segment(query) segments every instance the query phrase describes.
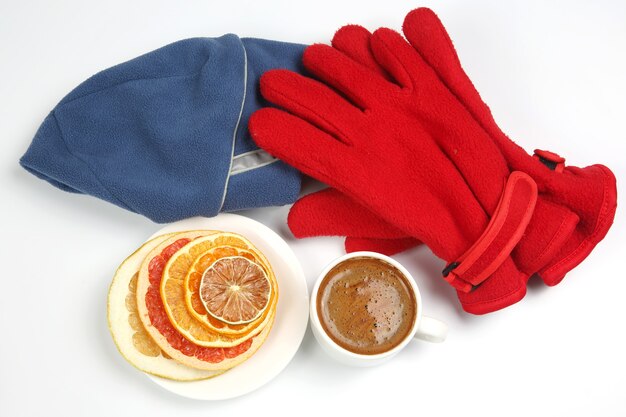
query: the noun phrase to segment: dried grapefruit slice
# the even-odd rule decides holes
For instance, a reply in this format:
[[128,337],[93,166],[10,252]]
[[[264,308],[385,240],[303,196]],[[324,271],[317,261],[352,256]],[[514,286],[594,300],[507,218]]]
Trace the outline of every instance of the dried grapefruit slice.
[[137,310],[136,295],[138,272],[142,262],[149,251],[174,234],[170,234],[157,237],[147,242],[123,262],[116,271],[109,290],[107,305],[107,316],[110,332],[119,351],[128,362],[141,371],[164,378],[181,381],[189,381],[207,379],[223,373],[223,371],[194,369],[176,362],[161,349],[148,334],[141,321]]
[[241,363],[250,357],[262,345],[270,331],[275,317],[272,312],[264,326],[260,326],[241,343],[228,347],[209,347],[195,344],[179,333],[170,321],[164,309],[164,305],[160,296],[160,289],[166,263],[177,253],[194,239],[199,240],[214,232],[202,231],[192,231],[179,233],[162,242],[148,253],[140,268],[137,284],[137,306],[140,318],[146,330],[159,347],[173,359],[180,363],[194,368],[206,370],[227,370]]
[[217,319],[229,324],[245,324],[257,319],[265,310],[269,303],[271,288],[271,283],[264,270],[254,262],[242,256],[232,256],[216,260],[204,273],[200,286],[200,297],[208,313]]
[[185,299],[188,311],[198,320],[206,326],[223,334],[234,335],[242,335],[247,334],[258,326],[275,307],[277,299],[276,287],[270,288],[270,294],[269,305],[265,310],[258,318],[251,322],[246,324],[228,324],[215,318],[208,313],[200,297],[199,290],[201,280],[205,271],[217,260],[225,257],[234,256],[240,256],[248,259],[261,266],[266,273],[271,274],[271,268],[267,267],[265,258],[258,258],[254,253],[244,249],[230,246],[220,246],[207,251],[196,259],[185,278],[184,284],[185,292]]
[[162,279],[160,283],[160,293],[163,306],[169,320],[177,331],[188,340],[197,345],[209,347],[230,347],[240,344],[255,333],[259,331],[269,322],[271,314],[266,315],[262,321],[257,323],[252,329],[244,334],[238,335],[229,334],[215,330],[206,326],[204,322],[199,320],[191,314],[187,307],[184,282],[187,275],[197,258],[211,249],[223,246],[228,246],[243,249],[254,253],[255,257],[261,260],[264,267],[268,272],[272,287],[277,289],[275,278],[265,257],[244,237],[234,233],[224,232],[219,232],[186,241],[189,243],[181,244],[172,254],[162,272]]

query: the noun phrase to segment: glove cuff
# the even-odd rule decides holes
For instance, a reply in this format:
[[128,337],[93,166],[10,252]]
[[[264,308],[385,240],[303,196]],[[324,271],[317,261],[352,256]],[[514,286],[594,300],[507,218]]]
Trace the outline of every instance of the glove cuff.
[[[602,165],[595,165],[575,171],[589,175],[592,171],[595,175],[596,185],[594,189],[595,193],[586,199],[587,211],[581,218],[580,225],[551,261],[549,265],[540,270],[539,274],[546,284],[552,286],[558,284],[568,272],[582,262],[591,252],[600,241],[605,237],[613,222],[617,205],[617,193],[615,176],[608,168]],[[591,211],[588,207],[595,207],[597,211]]]

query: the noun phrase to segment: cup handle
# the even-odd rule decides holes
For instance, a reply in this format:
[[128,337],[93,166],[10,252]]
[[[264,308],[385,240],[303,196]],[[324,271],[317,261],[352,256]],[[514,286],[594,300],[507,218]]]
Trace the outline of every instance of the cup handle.
[[443,342],[446,338],[448,330],[447,324],[439,320],[426,316],[422,316],[418,329],[414,337],[421,340],[438,343]]

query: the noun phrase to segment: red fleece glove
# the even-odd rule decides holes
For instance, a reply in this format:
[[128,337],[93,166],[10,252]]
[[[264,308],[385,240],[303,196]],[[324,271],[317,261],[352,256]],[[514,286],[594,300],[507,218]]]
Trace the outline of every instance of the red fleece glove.
[[[413,46],[438,74],[441,79],[492,137],[501,148],[511,168],[535,174],[540,192],[535,214],[525,236],[512,254],[519,268],[529,275],[541,270],[541,276],[548,285],[556,285],[566,273],[582,261],[605,235],[612,222],[616,205],[615,179],[606,167],[598,165],[582,169],[574,167],[564,168],[563,163],[556,155],[537,150],[535,157],[530,157],[502,133],[495,123],[488,108],[482,101],[461,66],[451,41],[441,22],[431,10],[423,8],[408,13],[404,25],[404,33]],[[346,251],[369,250],[392,254],[412,247],[420,243],[355,203],[334,189],[328,189],[305,197],[298,201],[290,212],[289,225],[296,236],[335,235],[349,236],[346,240]],[[381,73],[385,72],[377,63],[369,46],[371,34],[365,29],[357,26],[346,26],[337,32],[332,42],[333,46],[365,65]],[[563,223],[540,221],[541,206],[554,206],[551,201],[557,203],[556,209],[562,212]],[[533,244],[536,233],[555,235],[548,249]],[[561,182],[559,189],[567,192],[552,192],[551,181]],[[547,227],[559,228],[551,231]],[[577,224],[578,216],[582,220]]]
[[[304,172],[334,187],[407,234],[426,243],[436,255],[448,261],[443,277],[456,288],[465,311],[479,314],[500,309],[521,299],[525,293],[527,276],[517,269],[509,255],[525,231],[535,206],[537,189],[534,181],[524,173],[510,171],[502,155],[492,140],[411,46],[397,33],[388,29],[378,29],[369,41],[377,61],[390,75],[393,82],[329,46],[314,45],[306,49],[303,59],[305,67],[313,74],[340,92],[342,96],[321,83],[288,71],[276,70],[266,73],[261,80],[261,90],[265,98],[292,112],[268,108],[255,112],[249,123],[250,132],[259,146]],[[552,236],[545,236],[545,241],[534,243],[545,248]]]

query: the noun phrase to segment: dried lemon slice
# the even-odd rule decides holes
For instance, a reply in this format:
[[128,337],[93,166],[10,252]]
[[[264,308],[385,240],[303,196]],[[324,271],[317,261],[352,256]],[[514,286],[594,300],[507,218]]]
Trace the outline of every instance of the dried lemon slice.
[[216,260],[205,272],[200,284],[200,297],[208,313],[217,319],[230,324],[242,324],[251,322],[260,316],[268,306],[271,289],[271,284],[264,270],[258,265],[247,258],[240,256],[232,256]]
[[209,329],[214,330],[224,335],[237,336],[242,336],[248,334],[256,329],[276,307],[277,295],[277,288],[273,284],[270,295],[269,304],[265,310],[258,318],[250,322],[243,324],[232,325],[217,319],[208,313],[200,297],[199,291],[200,283],[205,272],[216,260],[231,256],[241,256],[251,260],[265,270],[271,282],[274,282],[271,275],[273,273],[266,259],[257,251],[251,251],[241,248],[229,246],[220,246],[209,250],[197,258],[189,270],[184,280],[185,298],[187,309],[193,316]]

